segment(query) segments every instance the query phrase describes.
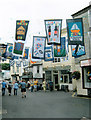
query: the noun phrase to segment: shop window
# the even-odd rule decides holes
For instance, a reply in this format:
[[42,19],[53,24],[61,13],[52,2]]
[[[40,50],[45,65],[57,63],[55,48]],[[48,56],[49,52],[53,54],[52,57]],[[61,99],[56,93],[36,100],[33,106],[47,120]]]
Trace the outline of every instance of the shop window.
[[69,74],[61,74],[60,83],[70,83],[69,76]]

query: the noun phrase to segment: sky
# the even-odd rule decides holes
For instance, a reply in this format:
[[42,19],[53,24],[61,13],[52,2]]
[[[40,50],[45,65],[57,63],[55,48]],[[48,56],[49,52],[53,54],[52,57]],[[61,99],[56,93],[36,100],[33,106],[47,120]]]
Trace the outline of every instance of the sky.
[[0,35],[0,43],[14,43],[15,38],[16,26],[16,20],[29,20],[29,24],[27,33],[25,46],[32,47],[33,36],[46,36],[45,31],[45,27],[44,20],[51,19],[62,19],[63,25],[62,23],[62,28],[65,28],[66,26],[66,19],[72,19],[71,15],[88,6],[91,0],[0,0]]

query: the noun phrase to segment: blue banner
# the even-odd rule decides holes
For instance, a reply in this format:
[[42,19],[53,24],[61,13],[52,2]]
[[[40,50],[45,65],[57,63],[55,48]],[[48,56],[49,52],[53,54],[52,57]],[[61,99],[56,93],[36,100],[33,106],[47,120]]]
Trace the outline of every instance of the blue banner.
[[71,45],[80,45],[78,44],[83,45],[84,45],[84,38],[83,27],[83,23],[82,18],[77,18],[79,19],[68,19],[66,20],[67,24],[67,28],[68,38],[68,44]]
[[45,47],[45,61],[53,61],[54,60],[53,51],[53,47],[51,46],[49,47]]

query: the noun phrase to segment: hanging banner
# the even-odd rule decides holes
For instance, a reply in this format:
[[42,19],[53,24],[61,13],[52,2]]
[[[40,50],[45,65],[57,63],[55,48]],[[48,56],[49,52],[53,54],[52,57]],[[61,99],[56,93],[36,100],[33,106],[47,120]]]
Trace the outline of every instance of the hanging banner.
[[65,47],[66,42],[66,38],[65,37],[61,37],[61,45],[54,45],[54,57],[65,57],[66,55],[66,45]]
[[24,60],[23,63],[23,67],[28,66],[29,66],[29,61],[28,60]]
[[11,43],[7,43],[7,47],[6,56],[7,59],[14,59],[14,57],[12,53],[13,51],[13,44]]
[[53,47],[51,46],[49,47],[45,47],[45,61],[53,61],[54,60],[53,53]]
[[15,62],[14,60],[9,60],[9,62],[10,66],[14,66]]
[[24,51],[23,59],[28,59],[29,57],[29,47],[26,47]]
[[20,40],[25,41],[28,27],[29,21],[21,20],[17,20],[16,23],[16,35],[15,39],[18,40]]
[[60,44],[60,43],[61,39],[60,41],[61,34],[62,20],[60,19],[56,20],[58,19],[54,20],[45,20],[45,27],[47,39],[47,43],[50,44]]
[[80,45],[73,45],[71,46],[72,48],[72,57],[76,57],[74,58],[79,57],[81,57],[79,56],[85,55],[85,47]]
[[84,36],[83,27],[83,23],[82,18],[77,18],[79,19],[68,19],[66,20],[67,24],[67,28],[68,38],[68,44],[71,45],[80,45],[78,44],[83,45],[84,45]]
[[0,44],[0,56],[1,56],[6,58],[5,54],[6,56],[6,51],[7,45],[3,44]]
[[44,50],[46,43],[46,37],[34,36],[33,39],[33,43],[32,54],[32,58],[39,59],[44,59]]
[[13,53],[14,54],[18,56],[22,56],[24,52],[24,43],[20,42],[14,42],[14,46]]
[[17,61],[16,62],[16,67],[21,67],[21,61],[19,60]]

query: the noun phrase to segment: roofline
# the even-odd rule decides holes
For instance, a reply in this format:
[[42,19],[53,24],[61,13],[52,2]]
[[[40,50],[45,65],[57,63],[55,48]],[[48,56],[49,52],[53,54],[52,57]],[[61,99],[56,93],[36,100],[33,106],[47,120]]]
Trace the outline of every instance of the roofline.
[[88,6],[77,12],[71,15],[73,18],[76,16],[80,15],[86,12],[90,9],[91,9],[91,5]]

